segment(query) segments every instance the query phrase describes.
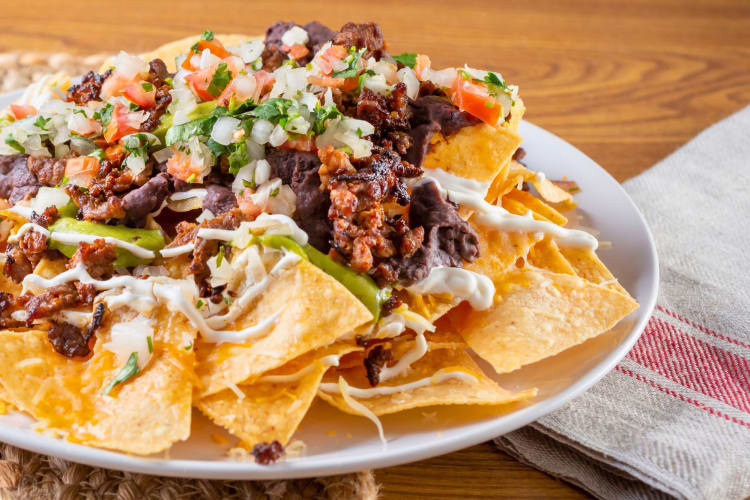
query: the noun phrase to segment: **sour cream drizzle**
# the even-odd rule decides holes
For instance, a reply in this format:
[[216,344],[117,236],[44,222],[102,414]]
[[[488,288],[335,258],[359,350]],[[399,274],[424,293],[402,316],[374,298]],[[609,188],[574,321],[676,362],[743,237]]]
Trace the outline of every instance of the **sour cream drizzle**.
[[517,231],[531,233],[540,232],[550,236],[563,246],[579,247],[596,249],[598,245],[596,238],[590,234],[580,230],[570,229],[559,226],[550,222],[535,220],[530,212],[524,216],[513,214],[501,207],[486,202],[482,193],[466,188],[467,184],[465,179],[455,176],[446,172],[442,172],[436,176],[426,175],[417,181],[416,185],[428,182],[434,182],[443,195],[454,202],[472,209],[476,212],[472,219],[478,223],[498,230],[511,231]]
[[270,214],[262,213],[253,222],[243,222],[238,229],[231,230],[208,228],[200,228],[197,234],[198,237],[206,240],[235,241],[245,241],[248,232],[255,230],[266,230],[264,231],[259,231],[269,235],[275,234],[288,236],[301,245],[307,244],[308,238],[307,234],[297,226],[293,219],[283,214]]
[[[347,390],[351,395],[360,399],[368,399],[376,396],[396,394],[402,392],[406,392],[431,385],[438,384],[450,379],[456,379],[463,382],[472,383],[477,382],[477,378],[465,372],[457,371],[447,371],[445,372],[438,372],[430,377],[426,377],[409,383],[393,386],[386,386],[363,389],[349,386]],[[339,385],[335,383],[321,383],[319,388],[325,392],[341,394]]]
[[32,223],[25,223],[19,228],[18,232],[8,238],[8,242],[17,242],[22,235],[30,231],[35,231],[53,240],[70,245],[76,245],[82,242],[91,243],[102,238],[107,243],[128,251],[138,258],[148,259],[152,259],[156,256],[153,251],[146,249],[134,244],[120,240],[116,238],[77,233],[68,233],[55,231],[51,232],[38,224]]
[[166,258],[170,258],[189,253],[193,251],[195,247],[194,243],[188,243],[179,246],[168,248],[161,249],[159,252],[162,257]]
[[[194,305],[197,295],[194,284],[186,280],[178,280],[162,277],[140,279],[130,276],[119,276],[106,280],[97,280],[91,277],[83,264],[79,263],[75,268],[66,271],[50,279],[46,279],[38,275],[31,274],[26,276],[23,281],[24,290],[29,288],[44,289],[73,281],[91,284],[99,291],[124,288],[128,297],[150,298],[155,302],[161,302],[171,309],[181,313],[199,330],[206,341],[216,343],[244,343],[267,333],[277,323],[281,310],[252,326],[238,331],[220,330],[210,327]],[[224,317],[241,314],[235,309]],[[185,291],[189,291],[190,297],[186,297]]]
[[427,277],[406,289],[417,294],[437,294],[446,293],[462,299],[466,299],[475,310],[486,310],[492,305],[495,289],[493,282],[486,276],[465,269],[439,266],[432,269]]

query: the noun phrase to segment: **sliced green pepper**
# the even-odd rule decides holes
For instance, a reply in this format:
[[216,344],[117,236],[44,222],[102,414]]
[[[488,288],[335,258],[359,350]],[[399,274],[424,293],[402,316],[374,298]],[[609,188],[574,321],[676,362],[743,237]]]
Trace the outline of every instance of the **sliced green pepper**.
[[254,236],[249,244],[261,244],[268,247],[279,249],[283,248],[297,254],[337,280],[343,285],[364,304],[373,315],[375,322],[379,319],[383,303],[391,297],[391,288],[380,289],[371,277],[365,274],[358,273],[347,267],[336,262],[327,255],[317,250],[309,244],[302,246],[289,237],[281,235],[264,235],[262,236]]
[[[162,231],[131,228],[123,226],[113,226],[86,221],[81,221],[68,217],[63,217],[50,226],[49,231],[54,232],[84,234],[103,237],[109,237],[133,244],[148,250],[156,251],[161,249],[166,245]],[[137,265],[150,263],[152,259],[144,259],[135,256],[127,250],[117,248],[117,258],[114,263],[117,266],[131,267]],[[63,244],[51,239],[49,248],[56,249],[69,258],[76,252],[78,246]]]
[[363,303],[370,311],[373,315],[374,321],[378,321],[383,304],[391,297],[391,288],[379,288],[371,277],[362,273],[358,273],[347,267],[338,263],[325,254],[316,249],[308,244],[303,247],[308,256],[311,263],[333,277],[343,285]]

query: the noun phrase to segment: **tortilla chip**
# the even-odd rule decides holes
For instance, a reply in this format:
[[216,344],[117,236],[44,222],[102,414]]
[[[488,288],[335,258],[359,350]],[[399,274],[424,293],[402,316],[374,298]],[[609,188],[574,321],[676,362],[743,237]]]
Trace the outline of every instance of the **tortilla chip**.
[[545,201],[558,204],[565,203],[567,209],[572,202],[573,204],[573,198],[572,194],[557,186],[548,179],[545,178],[540,180],[535,176],[528,180],[529,181]]
[[[500,405],[532,397],[537,393],[535,388],[516,393],[505,390],[484,374],[481,369],[463,349],[436,349],[430,351],[422,358],[413,364],[408,373],[390,380],[377,387],[401,385],[432,376],[440,370],[468,372],[479,379],[474,383],[458,379],[449,379],[405,392],[388,395],[378,395],[371,398],[354,398],[376,415],[384,415],[419,407],[442,405]],[[342,375],[349,384],[355,387],[368,388],[369,384],[362,369],[335,370],[324,378],[328,382],[334,382]],[[320,390],[318,396],[348,414],[360,414],[349,406],[341,395]]]
[[427,169],[442,169],[453,175],[490,184],[500,172],[521,143],[521,137],[514,132],[504,127],[493,127],[483,123],[476,125],[462,128],[453,135],[446,137],[438,133],[434,135],[428,152],[425,157],[423,167]]
[[304,417],[313,401],[322,378],[328,367],[319,361],[322,357],[333,354],[341,355],[361,348],[351,344],[340,343],[307,353],[268,374],[271,375],[288,375],[314,365],[313,369],[296,381],[283,383],[273,383],[260,381],[254,384],[237,386],[244,396],[241,400],[234,391],[227,389],[199,400],[195,405],[215,423],[225,428],[240,439],[251,448],[256,444],[278,440],[282,445],[286,445]]
[[548,205],[531,194],[522,190],[512,190],[503,197],[502,204],[504,208],[512,213],[519,215],[525,215],[527,211],[531,211],[535,219],[548,221],[561,226],[567,225],[567,218],[565,217],[552,207]]
[[557,244],[553,239],[547,237],[534,245],[529,252],[527,259],[528,263],[535,267],[557,273],[563,274],[576,275],[575,270],[561,252]]
[[512,105],[509,119],[501,126],[506,127],[513,132],[517,132],[522,118],[525,112],[525,105],[523,101],[520,97],[516,96],[513,101]]
[[567,248],[564,247],[560,249],[562,254],[568,261],[574,269],[576,274],[580,277],[595,284],[597,284],[625,295],[630,296],[627,291],[617,280],[601,261],[593,250],[576,248]]
[[505,287],[499,289],[493,307],[485,311],[471,311],[456,320],[453,325],[472,349],[481,357],[489,362],[499,374],[508,372],[560,352],[608,330],[639,306],[631,297],[584,280],[576,276],[553,273],[548,271],[523,269],[508,274]]
[[56,432],[75,442],[137,454],[150,454],[167,449],[176,441],[187,439],[190,433],[194,354],[183,347],[195,337],[195,331],[183,316],[170,313],[164,308],[158,308],[153,316],[158,326],[155,332],[153,356],[146,368],[132,379],[116,386],[108,396],[101,393],[121,369],[113,353],[102,347],[109,339],[109,328],[119,317],[116,312],[108,314],[104,324],[98,331],[94,355],[86,361],[64,357],[52,348],[44,331],[14,332],[0,332],[0,382],[13,404],[39,421],[42,427]]
[[482,225],[472,224],[480,239],[480,256],[472,262],[463,264],[465,269],[487,276],[497,285],[508,271],[515,268],[516,261],[520,258],[525,258],[531,247],[538,241],[536,234],[530,233],[499,231]]
[[522,175],[509,173],[504,179],[502,176],[498,176],[493,182],[485,199],[491,203],[496,203],[497,200],[503,197],[512,190],[517,189],[524,179]]
[[276,368],[304,353],[329,344],[358,326],[372,320],[372,315],[364,305],[342,285],[332,277],[306,261],[300,261],[297,265],[282,274],[270,284],[252,310],[227,329],[240,330],[258,323],[262,319],[281,311],[278,321],[268,334],[255,342],[243,344],[200,344],[197,350],[199,361],[197,371],[202,385],[199,390],[200,397],[204,397],[227,388],[231,384],[249,383],[269,370]]

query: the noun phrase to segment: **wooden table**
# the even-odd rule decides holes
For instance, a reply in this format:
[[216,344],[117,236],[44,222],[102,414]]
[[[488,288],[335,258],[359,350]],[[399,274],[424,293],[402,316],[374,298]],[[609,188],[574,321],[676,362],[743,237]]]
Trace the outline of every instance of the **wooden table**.
[[[379,21],[393,52],[411,51],[430,54],[434,67],[467,65],[500,71],[509,81],[519,84],[527,107],[527,118],[577,146],[622,181],[645,170],[707,126],[750,103],[750,3],[742,0],[637,0],[583,1],[536,0],[523,2],[433,0],[422,4],[403,0],[379,2],[352,0],[332,7],[313,1],[260,2],[182,0],[174,3],[153,1],[99,2],[4,0],[0,20],[0,50],[66,51],[87,54],[126,49],[137,52],[203,30],[257,34],[275,20],[319,20],[335,28],[347,21]],[[414,464],[377,471],[387,497],[471,498],[506,497],[580,497],[583,493],[518,463],[486,444]]]

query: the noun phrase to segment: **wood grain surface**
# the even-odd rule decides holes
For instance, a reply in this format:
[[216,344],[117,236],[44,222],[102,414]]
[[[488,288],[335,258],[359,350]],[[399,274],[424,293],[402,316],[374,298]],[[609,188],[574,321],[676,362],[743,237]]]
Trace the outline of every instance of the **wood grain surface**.
[[[539,0],[519,2],[434,0],[427,2],[350,0],[331,4],[308,1],[161,1],[98,2],[3,0],[0,18],[0,50],[32,50],[88,54],[120,50],[141,51],[202,30],[257,34],[277,19],[306,22],[315,18],[335,28],[347,21],[379,21],[392,52],[411,51],[430,54],[434,67],[468,65],[500,71],[508,80],[519,85],[527,107],[527,119],[555,133],[584,151],[621,181],[648,168],[709,125],[750,103],[750,3],[745,0],[620,0],[603,1]],[[377,471],[386,498],[579,498],[583,493],[510,459],[486,443],[459,452],[413,464]]]

